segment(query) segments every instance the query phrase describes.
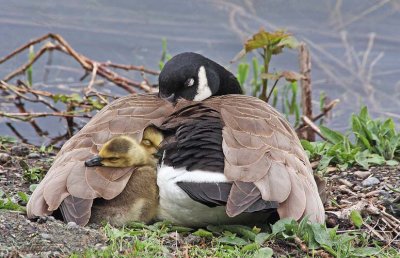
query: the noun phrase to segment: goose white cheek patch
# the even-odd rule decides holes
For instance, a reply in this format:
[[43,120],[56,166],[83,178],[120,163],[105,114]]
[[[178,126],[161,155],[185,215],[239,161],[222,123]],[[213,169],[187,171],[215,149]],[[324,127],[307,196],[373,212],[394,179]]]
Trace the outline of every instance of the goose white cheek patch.
[[198,87],[196,96],[194,97],[194,101],[201,101],[211,96],[212,94],[210,87],[209,88],[206,72],[204,66],[202,66],[199,68],[198,77]]

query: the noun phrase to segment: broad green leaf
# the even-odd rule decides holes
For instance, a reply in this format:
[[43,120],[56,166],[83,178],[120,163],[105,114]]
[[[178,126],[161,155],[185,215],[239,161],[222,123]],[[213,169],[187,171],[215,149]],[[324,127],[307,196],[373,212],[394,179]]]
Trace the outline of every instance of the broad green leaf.
[[394,160],[387,160],[386,163],[386,165],[391,166],[396,166],[400,163],[398,161]]
[[336,131],[334,131],[326,127],[321,125],[320,128],[322,135],[329,141],[334,144],[340,143],[344,141],[345,136],[342,134]]
[[[263,47],[270,48],[272,51],[274,47],[278,51],[284,47],[289,47],[293,45],[291,41],[282,42],[283,39],[286,38],[290,37],[290,35],[282,31],[278,31],[271,33],[265,31],[265,30],[261,29],[258,33],[254,34],[253,37],[245,42],[244,47],[246,52],[249,52],[256,49],[261,48],[265,48]],[[277,44],[282,43],[282,46]]]
[[366,106],[363,106],[361,110],[359,116],[363,121],[371,120],[369,114],[368,115],[368,110]]
[[257,234],[255,238],[255,242],[259,244],[260,245],[264,244],[265,241],[268,240],[268,239],[271,235],[268,233],[261,233]]
[[332,247],[333,244],[330,238],[330,235],[325,226],[320,224],[313,223],[312,225],[311,223],[311,227],[314,234],[314,237],[315,241],[321,245],[324,245]]
[[328,167],[331,162],[333,158],[332,156],[323,156],[318,165],[318,169],[319,171],[323,171]]
[[362,224],[363,224],[363,220],[361,215],[359,211],[355,210],[352,210],[350,214],[350,218],[353,223],[357,228],[361,228]]
[[249,243],[251,244],[246,244],[248,245],[243,246],[241,250],[244,252],[254,251],[255,250],[259,249],[260,246],[256,243]]
[[233,236],[225,236],[218,239],[218,241],[219,243],[233,245],[239,246],[243,246],[249,243],[245,240],[239,237]]
[[380,253],[380,249],[373,247],[363,247],[361,248],[355,248],[351,255],[353,255],[357,257],[370,257],[374,255],[376,255]]
[[308,150],[312,155],[314,152],[314,148],[312,144],[307,140],[301,139],[300,142],[301,140],[302,147],[306,150]]
[[263,247],[265,248],[261,248],[254,253],[253,258],[271,258],[273,255],[274,254],[272,249],[268,247]]
[[277,234],[285,231],[286,230],[286,226],[287,224],[291,224],[294,220],[290,218],[283,218],[285,219],[281,219],[274,224],[272,226],[272,232],[273,234]]
[[193,229],[188,227],[180,226],[175,226],[175,225],[171,227],[169,231],[175,231],[179,233],[185,233],[193,231]]
[[256,235],[252,230],[252,229],[246,226],[240,225],[223,225],[219,227],[221,227],[225,230],[234,233],[236,233],[242,236],[246,239],[248,239],[254,241]]
[[206,230],[202,229],[198,229],[197,231],[192,234],[198,236],[203,237],[213,237],[213,234],[210,232]]
[[23,202],[27,203],[29,199],[29,197],[26,193],[19,191],[17,194]]

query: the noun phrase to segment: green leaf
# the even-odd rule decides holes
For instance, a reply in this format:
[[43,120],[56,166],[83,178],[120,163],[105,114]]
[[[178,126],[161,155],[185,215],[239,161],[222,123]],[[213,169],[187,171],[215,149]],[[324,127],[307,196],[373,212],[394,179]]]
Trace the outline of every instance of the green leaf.
[[271,33],[265,31],[265,30],[261,29],[258,33],[254,34],[253,37],[245,42],[244,47],[246,52],[249,52],[256,49],[261,48],[269,48],[276,53],[277,53],[284,47],[291,47],[295,44],[293,44],[293,39],[292,41],[288,40],[284,41],[282,40],[291,36],[283,31],[278,31]]
[[294,221],[292,218],[283,218],[285,219],[281,219],[274,224],[272,226],[272,232],[273,234],[277,234],[285,231],[286,229],[285,225],[290,224]]
[[333,244],[330,238],[330,235],[325,226],[320,224],[313,223],[312,225],[311,223],[311,228],[314,234],[314,238],[316,242],[322,246],[323,245],[330,246],[331,248]]
[[[32,65],[28,67],[26,71],[27,77],[27,82],[28,86],[32,86],[33,84],[33,70]],[[34,47],[32,44],[29,48],[29,52],[28,57],[30,62],[31,61],[33,60],[35,55]]]
[[202,229],[198,229],[197,231],[193,233],[193,235],[203,237],[213,237],[213,234],[210,232],[206,230]]
[[227,231],[238,234],[248,240],[254,241],[256,235],[252,230],[251,228],[243,225],[220,225],[219,227]]
[[333,158],[332,156],[323,156],[319,163],[317,168],[319,172],[320,171],[325,171],[328,166],[329,166]]
[[260,245],[264,244],[265,241],[269,239],[268,238],[272,235],[268,233],[260,233],[258,234],[257,234],[255,238],[255,242],[259,244]]
[[193,229],[188,227],[180,226],[172,226],[170,229],[170,231],[175,231],[179,233],[185,233],[193,231]]
[[29,170],[29,166],[24,160],[20,160],[19,163],[19,164],[24,171],[28,171]]
[[326,127],[321,125],[320,128],[322,135],[329,141],[334,144],[341,143],[344,141],[345,137],[344,135],[336,131],[330,129]]
[[248,244],[244,246],[243,246],[241,250],[244,252],[254,251],[255,250],[259,249],[259,245],[256,243],[251,243],[249,244]]
[[29,197],[26,193],[19,191],[17,194],[23,202],[27,203],[29,199]]
[[359,211],[355,210],[352,210],[350,214],[350,218],[353,223],[357,228],[361,228],[362,224],[363,224],[363,220],[361,215]]
[[237,237],[234,235],[231,236],[225,236],[218,239],[218,241],[219,243],[232,245],[239,246],[243,246],[249,243],[245,240],[239,237]]
[[361,248],[355,248],[351,255],[353,255],[357,257],[370,257],[374,255],[376,255],[380,253],[380,249],[373,247],[363,247]]
[[394,160],[387,160],[386,163],[386,165],[391,166],[396,166],[400,163],[398,161]]
[[240,85],[241,85],[243,89],[243,87],[248,77],[249,67],[250,67],[249,64],[245,63],[241,63],[238,65],[238,69],[237,78],[238,80]]
[[265,248],[261,248],[254,253],[253,258],[271,258],[273,255],[274,254],[272,249],[268,247],[263,247]]

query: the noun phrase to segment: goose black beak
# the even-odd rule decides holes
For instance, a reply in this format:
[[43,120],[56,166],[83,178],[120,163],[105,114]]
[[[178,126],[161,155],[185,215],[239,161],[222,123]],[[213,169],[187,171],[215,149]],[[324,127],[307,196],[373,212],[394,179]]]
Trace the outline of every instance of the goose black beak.
[[102,166],[104,165],[100,162],[104,159],[99,156],[96,156],[92,158],[85,161],[85,166],[90,167],[98,166]]
[[175,95],[173,92],[171,95],[167,96],[163,94],[160,92],[159,95],[159,97],[166,100],[170,102],[175,102],[176,98],[175,100]]

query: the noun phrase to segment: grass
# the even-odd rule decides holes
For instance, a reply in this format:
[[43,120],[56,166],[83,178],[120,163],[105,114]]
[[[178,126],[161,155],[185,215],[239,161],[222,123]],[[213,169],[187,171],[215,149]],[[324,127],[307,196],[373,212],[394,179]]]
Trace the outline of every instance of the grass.
[[398,250],[388,247],[384,248],[381,244],[370,238],[368,234],[361,229],[347,232],[338,232],[337,228],[328,228],[324,225],[310,223],[306,218],[299,222],[289,219],[282,219],[265,230],[236,225],[224,226],[210,226],[205,229],[194,230],[182,227],[176,227],[167,222],[158,222],[152,225],[147,225],[136,223],[121,229],[114,228],[107,224],[103,229],[109,240],[107,246],[101,250],[88,249],[82,253],[74,253],[71,257],[165,257],[171,256],[180,257],[269,257],[283,255],[287,257],[336,257],[394,257]]
[[[23,206],[25,205],[20,205],[16,199],[9,196],[0,189],[0,209],[23,212],[27,211],[25,210],[27,209]],[[29,198],[29,197],[26,193],[22,192],[18,192],[17,194],[20,200],[25,204],[28,202]]]

